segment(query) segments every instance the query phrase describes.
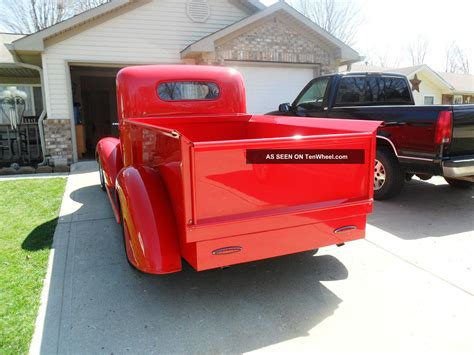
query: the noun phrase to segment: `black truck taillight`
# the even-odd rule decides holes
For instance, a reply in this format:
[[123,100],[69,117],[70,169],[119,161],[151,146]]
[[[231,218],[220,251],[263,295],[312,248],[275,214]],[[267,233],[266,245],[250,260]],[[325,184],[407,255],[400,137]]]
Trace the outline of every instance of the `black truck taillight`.
[[438,116],[438,121],[437,119],[435,134],[435,144],[445,144],[450,143],[452,134],[452,111],[441,111]]

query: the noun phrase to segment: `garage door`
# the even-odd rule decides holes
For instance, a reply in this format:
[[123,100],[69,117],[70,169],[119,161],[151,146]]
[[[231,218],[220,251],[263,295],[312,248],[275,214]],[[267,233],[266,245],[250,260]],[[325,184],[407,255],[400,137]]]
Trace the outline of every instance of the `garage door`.
[[247,112],[252,113],[268,113],[266,112],[277,110],[279,104],[287,102],[292,102],[305,85],[313,78],[313,68],[271,67],[233,66],[242,73],[245,82],[247,98]]

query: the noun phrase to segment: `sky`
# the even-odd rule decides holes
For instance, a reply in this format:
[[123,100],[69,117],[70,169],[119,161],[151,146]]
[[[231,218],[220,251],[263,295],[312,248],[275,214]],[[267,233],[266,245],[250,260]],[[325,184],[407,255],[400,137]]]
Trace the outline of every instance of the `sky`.
[[[407,49],[408,44],[421,36],[427,39],[429,45],[425,63],[435,70],[444,71],[446,60],[446,47],[454,40],[466,53],[469,59],[470,67],[470,73],[474,75],[474,0],[451,0],[447,1],[433,0],[338,0],[343,4],[347,2],[355,2],[359,4],[363,20],[352,47],[362,55],[372,59],[376,62],[377,56],[384,56],[388,58],[386,66],[394,66],[403,67],[412,65]],[[267,6],[276,2],[276,0],[259,0]]]

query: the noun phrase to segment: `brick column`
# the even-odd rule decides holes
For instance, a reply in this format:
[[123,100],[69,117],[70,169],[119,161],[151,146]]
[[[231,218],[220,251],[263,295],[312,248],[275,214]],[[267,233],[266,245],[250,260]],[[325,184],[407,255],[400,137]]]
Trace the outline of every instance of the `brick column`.
[[72,160],[72,142],[71,135],[70,120],[66,119],[47,119],[43,121],[45,141],[46,150],[46,154],[55,165],[62,165],[71,164]]

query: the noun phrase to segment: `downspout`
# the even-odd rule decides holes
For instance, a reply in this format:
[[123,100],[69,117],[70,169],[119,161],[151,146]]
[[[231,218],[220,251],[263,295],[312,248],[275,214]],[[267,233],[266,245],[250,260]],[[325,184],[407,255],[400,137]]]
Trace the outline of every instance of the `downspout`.
[[40,77],[41,91],[42,92],[43,108],[38,120],[38,127],[40,139],[40,142],[43,158],[42,162],[37,165],[42,166],[47,165],[46,153],[46,149],[44,136],[44,132],[43,121],[47,114],[46,102],[45,97],[44,82],[43,71],[41,67],[35,65],[24,63],[19,60],[17,55],[12,51],[10,51],[14,60],[15,64],[21,67],[34,70],[38,72]]

